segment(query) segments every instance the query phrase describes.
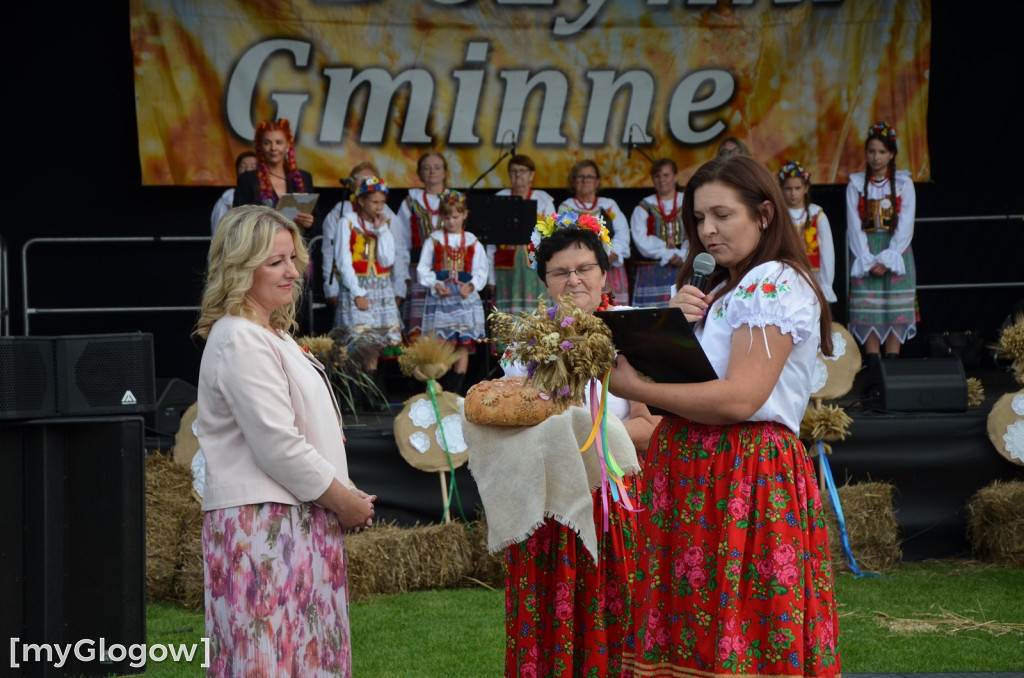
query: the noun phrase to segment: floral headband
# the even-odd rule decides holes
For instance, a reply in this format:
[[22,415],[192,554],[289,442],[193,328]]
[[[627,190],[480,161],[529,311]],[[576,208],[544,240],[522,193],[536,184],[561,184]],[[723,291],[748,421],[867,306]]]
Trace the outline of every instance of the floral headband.
[[442,205],[453,206],[459,204],[464,204],[466,201],[466,197],[464,193],[454,189],[448,189],[441,193],[439,197]]
[[884,121],[883,121],[872,124],[868,129],[867,138],[876,138],[889,140],[895,142],[896,140],[896,129]]
[[609,232],[605,225],[604,217],[585,214],[578,214],[571,210],[565,210],[559,213],[543,216],[539,216],[528,247],[528,260],[531,268],[537,270],[536,252],[540,245],[543,238],[549,237],[559,230],[578,228],[588,230],[597,235],[607,253],[611,252],[612,245]]
[[796,160],[791,160],[778,171],[777,176],[780,182],[784,182],[788,178],[797,177],[809,183],[811,178],[811,173]]
[[383,192],[386,196],[389,191],[388,187],[385,181],[376,176],[372,176],[365,179],[355,188],[350,196],[350,200],[354,201],[359,196],[365,195],[376,192]]

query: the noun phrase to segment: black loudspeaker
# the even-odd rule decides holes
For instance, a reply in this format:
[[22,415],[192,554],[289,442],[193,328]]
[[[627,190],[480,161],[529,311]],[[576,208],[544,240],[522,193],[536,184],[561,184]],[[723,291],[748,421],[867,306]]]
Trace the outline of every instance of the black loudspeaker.
[[957,357],[942,358],[907,359],[903,358],[878,360],[876,364],[874,379],[880,390],[882,408],[889,411],[910,412],[965,412],[967,408],[967,382],[961,361]]
[[0,564],[5,574],[0,580],[0,631],[6,639],[19,638],[0,653],[0,662],[23,676],[101,676],[143,672],[144,667],[131,667],[132,659],[123,655],[117,662],[105,657],[87,661],[71,652],[62,668],[22,652],[25,644],[76,644],[80,641],[93,641],[82,648],[98,654],[101,637],[107,647],[146,643],[144,425],[141,417],[54,419],[0,425],[0,529]]
[[53,341],[50,337],[18,336],[14,337],[0,337],[0,421],[50,417],[56,414],[56,384],[54,366]]
[[57,411],[62,416],[88,416],[137,414],[151,411],[156,405],[153,341],[152,334],[139,332],[123,334],[69,335],[53,337],[55,351],[57,378]]
[[[147,424],[160,435],[174,437],[178,431],[183,413],[193,404],[197,401],[197,387],[177,378],[157,380],[157,389],[160,394],[153,412],[146,416]],[[149,423],[150,415],[153,423]]]

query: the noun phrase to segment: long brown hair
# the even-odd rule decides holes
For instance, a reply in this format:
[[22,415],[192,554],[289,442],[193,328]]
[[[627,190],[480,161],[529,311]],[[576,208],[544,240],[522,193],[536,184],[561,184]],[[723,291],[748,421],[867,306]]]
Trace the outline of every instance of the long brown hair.
[[[698,169],[686,185],[682,207],[682,218],[690,249],[676,282],[678,288],[692,278],[694,257],[706,250],[698,235],[697,221],[694,211],[694,196],[696,189],[706,184],[717,183],[733,188],[753,219],[768,223],[753,252],[736,266],[737,279],[730,279],[728,269],[718,266],[712,273],[709,281],[711,288],[725,282],[726,291],[736,286],[751,269],[763,263],[777,261],[792,267],[813,289],[820,308],[820,334],[821,350],[824,355],[832,355],[831,331],[832,319],[829,305],[813,275],[804,244],[797,232],[787,209],[777,180],[761,163],[749,156],[733,155],[715,158]],[[774,206],[771,215],[762,207],[766,200]]]

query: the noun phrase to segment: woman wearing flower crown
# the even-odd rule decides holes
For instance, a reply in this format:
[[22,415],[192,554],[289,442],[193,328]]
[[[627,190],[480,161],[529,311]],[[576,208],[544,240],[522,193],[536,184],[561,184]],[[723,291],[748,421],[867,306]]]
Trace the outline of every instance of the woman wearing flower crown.
[[[627,657],[632,654],[634,625],[631,610],[631,582],[635,574],[635,514],[615,500],[608,505],[608,530],[604,526],[604,509],[600,487],[590,496],[598,540],[596,564],[577,533],[554,517],[548,518],[525,540],[510,546],[506,552],[506,676],[547,675],[584,676],[631,676]],[[611,241],[606,228],[596,217],[566,211],[539,221],[529,246],[531,262],[552,301],[570,295],[576,306],[588,313],[607,310],[615,305],[604,291],[610,264],[608,257]],[[638,451],[646,448],[657,421],[643,404],[608,395],[608,412],[621,420]],[[508,360],[509,350],[501,361],[506,377],[526,376],[530,368]],[[583,406],[590,409],[589,392]]]
[[418,283],[428,291],[423,316],[423,332],[425,336],[436,336],[455,345],[458,358],[445,385],[447,390],[464,395],[463,388],[468,367],[470,346],[486,339],[483,305],[478,291],[487,283],[488,263],[484,247],[473,234],[466,231],[464,227],[469,214],[464,193],[450,189],[441,194],[441,215],[442,229],[435,231],[424,241],[417,269]]
[[446,190],[448,167],[446,159],[436,151],[428,151],[420,156],[417,163],[417,173],[424,186],[423,188],[410,188],[399,209],[394,227],[396,254],[394,293],[400,302],[406,337],[412,341],[421,332],[426,290],[417,283],[417,268],[423,244],[432,233],[441,227],[440,220],[441,194]]
[[902,344],[916,335],[916,269],[911,245],[916,211],[916,193],[909,171],[894,169],[897,152],[896,130],[886,122],[878,122],[869,127],[865,144],[867,172],[851,174],[846,194],[848,240],[853,260],[850,266],[850,312],[849,330],[863,346],[869,360],[879,360],[884,343],[885,356],[891,358],[898,357]]
[[363,180],[356,189],[354,212],[342,218],[334,247],[334,256],[339,275],[330,281],[325,290],[328,299],[337,298],[336,326],[343,328],[348,341],[360,347],[364,368],[372,380],[376,381],[380,350],[386,355],[398,355],[402,343],[401,322],[393,293],[390,271],[395,262],[395,243],[385,211],[388,188],[385,182],[377,177],[370,177]]
[[[812,272],[775,178],[760,162],[746,155],[718,157],[700,167],[688,182],[682,208],[684,224],[691,247],[670,306],[682,311],[719,378],[699,383],[654,383],[642,378],[620,354],[610,375],[611,392],[673,414],[664,416],[647,451],[639,484],[638,559],[634,591],[636,628],[635,675],[696,676],[839,676],[838,625],[829,543],[814,467],[797,433],[811,392],[811,375],[819,353],[831,355],[831,312]],[[695,256],[707,252],[716,260],[707,293],[690,284]]]
[[[490,265],[488,288],[494,307],[500,311],[510,313],[530,312],[534,309],[545,291],[532,270],[525,245],[490,244],[486,246]],[[527,200],[535,200],[538,217],[555,212],[554,199],[547,192],[534,188],[535,163],[528,155],[518,154],[512,156],[508,162],[509,188],[498,191],[496,196],[517,196]]]
[[[309,193],[314,192],[311,174],[296,167],[293,136],[288,118],[275,121],[260,120],[255,129],[254,145],[258,163],[257,169],[239,174],[235,192],[233,206],[253,204],[276,207],[279,197],[286,193]],[[292,220],[304,230],[306,239],[312,238],[315,219],[313,213],[300,213]]]
[[630,238],[629,225],[622,211],[614,200],[598,195],[600,188],[600,171],[595,161],[587,159],[577,162],[571,169],[569,175],[569,187],[570,197],[559,205],[559,211],[571,210],[581,215],[601,216],[610,235],[613,247],[608,257],[611,265],[607,278],[607,289],[618,303],[629,304],[630,298],[628,280],[624,261],[630,256]]
[[822,208],[818,205],[810,202],[811,173],[796,160],[791,160],[778,171],[777,175],[789,213],[806,247],[809,260],[817,281],[829,303],[835,302],[837,298],[833,290],[835,270],[835,255],[830,223]]
[[682,226],[681,209],[684,194],[678,188],[678,170],[675,162],[668,158],[663,158],[652,163],[650,174],[656,193],[645,198],[636,206],[630,220],[631,239],[638,253],[649,261],[634,261],[635,277],[631,301],[634,306],[667,306],[671,296],[670,291],[689,249]]

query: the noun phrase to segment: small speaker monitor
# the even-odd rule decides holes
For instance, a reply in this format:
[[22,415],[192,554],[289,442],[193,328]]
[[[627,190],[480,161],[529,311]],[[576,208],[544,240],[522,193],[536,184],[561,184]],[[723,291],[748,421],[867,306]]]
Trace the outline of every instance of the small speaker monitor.
[[967,383],[961,361],[955,357],[948,358],[899,359],[884,359],[879,361],[881,384],[882,405],[884,409],[894,411],[963,412],[967,410]]
[[146,413],[153,409],[157,401],[152,334],[139,332],[122,334],[71,335],[53,337],[55,349],[57,376],[57,409],[60,416],[85,416]]

